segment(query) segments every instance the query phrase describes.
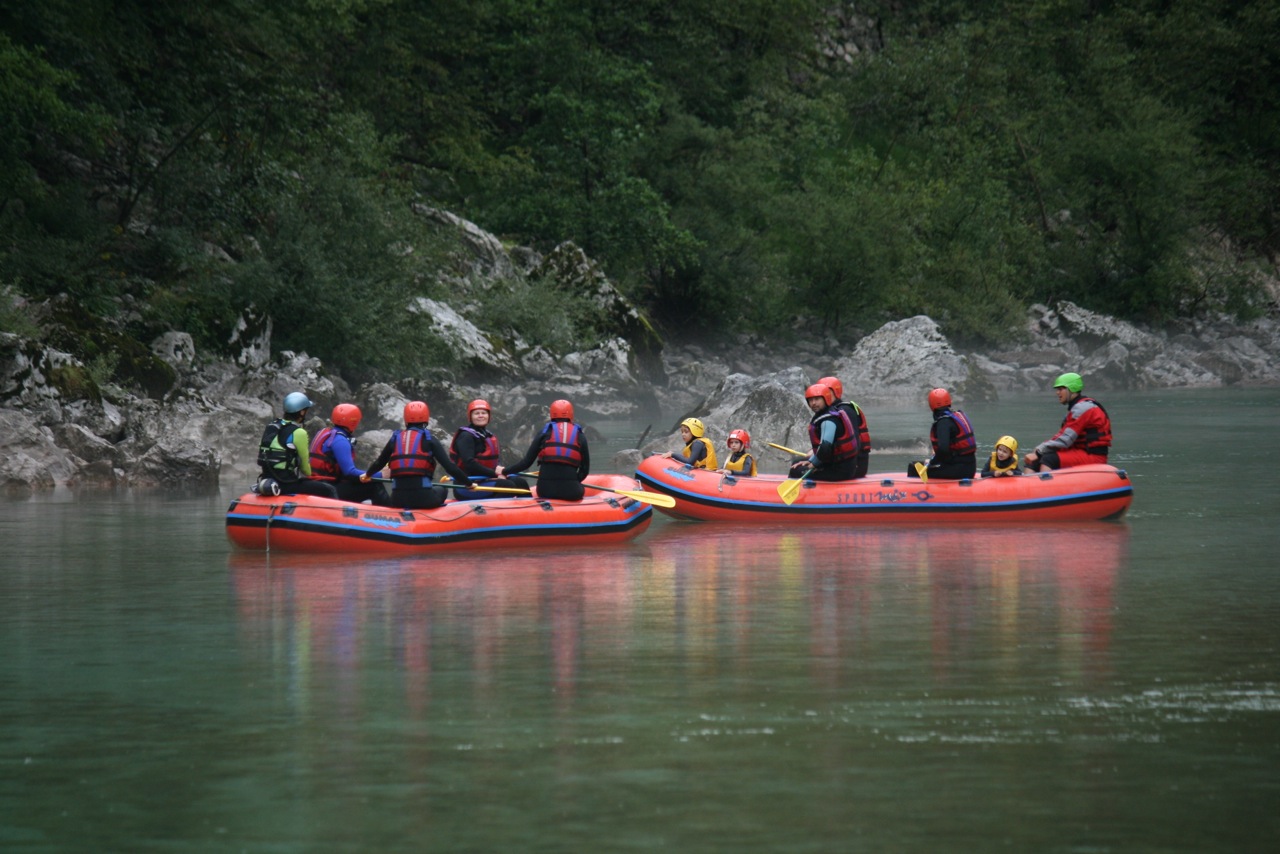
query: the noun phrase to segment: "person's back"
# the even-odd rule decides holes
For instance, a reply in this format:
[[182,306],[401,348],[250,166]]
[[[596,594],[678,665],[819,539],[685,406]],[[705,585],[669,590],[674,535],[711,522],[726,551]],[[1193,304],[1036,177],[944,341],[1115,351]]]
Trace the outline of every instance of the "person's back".
[[976,459],[977,441],[974,429],[968,417],[960,410],[953,409],[951,395],[946,389],[938,388],[930,391],[927,400],[934,419],[929,432],[933,455],[926,463],[914,462],[908,465],[907,476],[920,477],[921,468],[929,479],[954,480],[973,478],[977,471]]
[[311,479],[312,474],[309,457],[309,437],[303,423],[309,410],[314,404],[302,392],[293,392],[285,396],[283,405],[284,417],[267,424],[260,442],[257,460],[261,474],[254,490],[264,495],[307,494],[330,498],[337,498],[336,490],[329,484]]

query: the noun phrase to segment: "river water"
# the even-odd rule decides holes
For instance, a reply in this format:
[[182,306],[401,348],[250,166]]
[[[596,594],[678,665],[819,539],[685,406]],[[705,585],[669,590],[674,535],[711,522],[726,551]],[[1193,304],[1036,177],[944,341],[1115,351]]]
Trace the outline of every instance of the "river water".
[[[0,851],[794,851],[1274,852],[1280,845],[1280,484],[1271,471],[1280,389],[1151,392],[1104,398],[1117,426],[1116,464],[1129,470],[1137,497],[1125,521],[1066,526],[910,529],[739,527],[657,520],[643,536],[618,549],[471,553],[419,559],[295,558],[231,552],[222,527],[229,496],[57,495],[4,503],[0,617]],[[1052,432],[1062,411],[1050,393],[967,409],[985,445],[1010,431],[1028,446]],[[927,432],[924,408],[869,413],[874,433],[888,444],[913,442]],[[902,470],[910,455],[875,454],[872,471]]]

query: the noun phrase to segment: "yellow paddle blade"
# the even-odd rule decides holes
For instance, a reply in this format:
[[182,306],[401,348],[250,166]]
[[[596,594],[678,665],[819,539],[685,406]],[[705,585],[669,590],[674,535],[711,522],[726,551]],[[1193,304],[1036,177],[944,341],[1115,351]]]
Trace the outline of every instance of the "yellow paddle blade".
[[922,483],[927,483],[928,478],[927,475],[927,466],[921,463],[917,462],[914,465],[914,469]]
[[777,489],[778,493],[782,500],[786,505],[790,505],[795,501],[799,494],[803,480],[801,477],[800,479],[788,479],[781,482]]
[[676,507],[676,502],[674,498],[665,494],[642,491],[618,489],[583,483],[584,487],[592,488],[625,496],[641,502],[650,504],[654,506],[671,509]]
[[766,442],[767,445],[771,447],[796,456],[809,456],[806,452],[796,450],[771,442]]

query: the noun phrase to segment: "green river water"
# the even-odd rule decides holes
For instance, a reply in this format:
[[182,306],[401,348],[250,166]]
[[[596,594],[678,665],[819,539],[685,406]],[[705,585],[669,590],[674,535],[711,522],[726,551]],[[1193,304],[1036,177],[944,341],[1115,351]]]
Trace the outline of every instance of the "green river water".
[[[630,544],[606,550],[483,551],[419,559],[296,557],[232,552],[222,517],[231,495],[55,495],[3,503],[0,585],[0,852],[761,851],[1271,852],[1280,849],[1280,487],[1272,471],[1280,389],[1232,389],[1101,396],[1116,423],[1116,462],[1135,483],[1135,505],[1121,523],[924,529],[721,526],[660,519]],[[1050,393],[967,408],[985,447],[1005,432],[1030,445],[1053,432],[1062,411]],[[899,446],[927,434],[925,410],[868,411],[874,436]],[[901,471],[910,456],[876,453],[872,471]]]

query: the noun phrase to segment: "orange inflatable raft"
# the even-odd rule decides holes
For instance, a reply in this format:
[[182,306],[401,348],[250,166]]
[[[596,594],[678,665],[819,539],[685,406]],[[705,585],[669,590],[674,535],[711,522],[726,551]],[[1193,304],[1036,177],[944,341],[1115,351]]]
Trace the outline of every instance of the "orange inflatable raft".
[[[322,553],[346,552],[417,555],[477,547],[521,547],[572,544],[598,544],[624,541],[643,532],[652,520],[652,505],[624,496],[589,488],[581,502],[539,498],[535,495],[461,502],[452,501],[432,510],[403,510],[302,495],[266,497],[249,492],[232,501],[226,513],[226,530],[230,542],[243,549]],[[610,489],[637,489],[634,479],[618,475],[591,475],[585,482]]]
[[664,512],[679,518],[713,521],[759,521],[796,523],[921,524],[988,522],[1052,522],[1120,518],[1132,502],[1133,489],[1126,472],[1109,465],[1091,465],[1022,476],[926,482],[903,475],[871,474],[861,479],[842,482],[801,481],[792,504],[785,503],[778,490],[785,478],[779,474],[742,477],[691,468],[659,456],[643,459],[635,475],[645,489],[673,497],[677,506]]

